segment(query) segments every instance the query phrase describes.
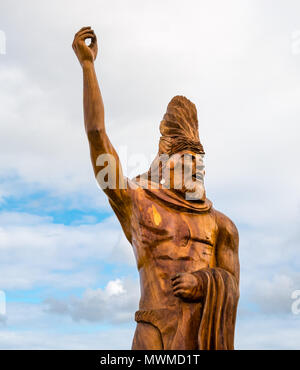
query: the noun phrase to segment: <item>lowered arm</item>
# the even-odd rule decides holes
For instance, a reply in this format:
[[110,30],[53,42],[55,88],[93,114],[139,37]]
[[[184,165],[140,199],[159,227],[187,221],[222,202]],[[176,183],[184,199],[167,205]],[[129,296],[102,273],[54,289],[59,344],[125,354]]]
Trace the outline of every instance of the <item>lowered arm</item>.
[[233,275],[237,283],[237,286],[239,286],[239,281],[240,269],[238,252],[239,238],[238,232],[236,227],[232,221],[227,217],[220,212],[216,211],[217,215],[217,221],[219,230],[217,242],[216,259],[216,267],[222,268]]

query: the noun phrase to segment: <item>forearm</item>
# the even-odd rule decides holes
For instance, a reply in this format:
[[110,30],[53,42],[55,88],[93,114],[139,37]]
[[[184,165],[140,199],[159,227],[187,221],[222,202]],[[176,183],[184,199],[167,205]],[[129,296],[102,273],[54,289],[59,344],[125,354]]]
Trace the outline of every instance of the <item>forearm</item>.
[[96,131],[105,132],[104,117],[104,107],[102,98],[93,62],[87,61],[82,65],[83,71],[83,93],[84,115],[85,129],[88,135],[91,132]]
[[95,171],[96,171],[96,165],[97,157],[101,154],[112,154],[118,165],[119,163],[119,158],[110,141],[107,135],[106,135],[104,119],[104,106],[93,62],[88,61],[83,64],[83,94],[84,116],[85,129],[89,140],[91,151],[92,160]]

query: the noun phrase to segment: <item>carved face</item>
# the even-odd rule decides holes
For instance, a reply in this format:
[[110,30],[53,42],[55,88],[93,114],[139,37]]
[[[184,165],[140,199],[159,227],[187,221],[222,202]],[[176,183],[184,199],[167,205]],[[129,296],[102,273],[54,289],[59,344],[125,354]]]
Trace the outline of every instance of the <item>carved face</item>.
[[190,151],[182,151],[171,156],[171,157],[161,161],[160,182],[163,188],[166,188],[174,190],[184,195],[187,200],[201,200],[205,198],[204,177],[205,173],[203,160],[205,155],[201,154],[196,154]]

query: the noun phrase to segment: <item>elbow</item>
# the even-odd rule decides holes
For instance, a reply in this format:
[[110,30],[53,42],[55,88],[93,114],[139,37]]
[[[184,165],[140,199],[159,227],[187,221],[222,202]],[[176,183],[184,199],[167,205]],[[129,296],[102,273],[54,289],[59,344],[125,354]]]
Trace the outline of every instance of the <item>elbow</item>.
[[90,143],[97,146],[98,145],[102,142],[106,134],[104,128],[91,128],[86,130],[87,136]]

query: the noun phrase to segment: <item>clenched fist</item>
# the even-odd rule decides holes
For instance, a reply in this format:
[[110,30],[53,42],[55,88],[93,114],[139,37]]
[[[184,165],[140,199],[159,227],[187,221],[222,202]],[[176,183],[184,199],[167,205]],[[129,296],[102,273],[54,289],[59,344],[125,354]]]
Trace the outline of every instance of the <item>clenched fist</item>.
[[[72,46],[75,53],[81,65],[83,66],[84,62],[91,62],[93,63],[97,56],[98,50],[97,39],[95,34],[91,27],[82,27],[75,35],[74,40]],[[91,41],[90,45],[87,45],[85,41],[85,40],[90,39],[91,39]]]
[[178,273],[172,278],[171,279],[172,284],[173,292],[176,297],[179,297],[185,299],[192,299],[190,300],[199,299],[201,296],[202,290],[198,280],[197,277],[190,273]]

